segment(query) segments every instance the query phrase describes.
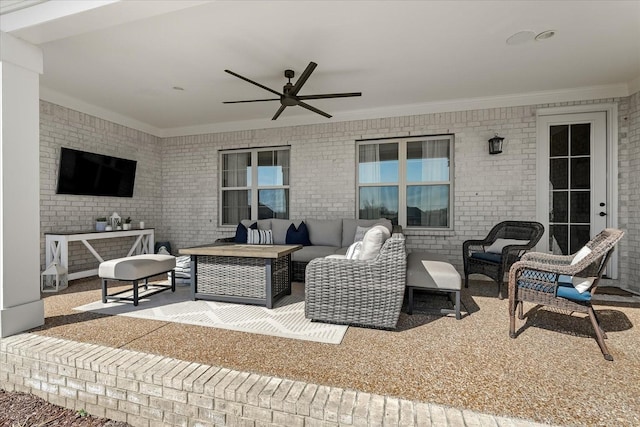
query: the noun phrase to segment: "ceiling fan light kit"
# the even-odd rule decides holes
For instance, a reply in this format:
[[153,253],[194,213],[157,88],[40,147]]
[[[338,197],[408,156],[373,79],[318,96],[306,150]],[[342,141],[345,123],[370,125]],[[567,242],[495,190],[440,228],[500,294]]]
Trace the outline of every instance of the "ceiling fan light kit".
[[247,82],[253,84],[278,96],[278,98],[259,99],[236,101],[225,101],[224,104],[243,103],[273,101],[280,101],[281,105],[271,120],[276,120],[287,107],[299,106],[313,112],[328,118],[333,116],[304,102],[305,100],[350,97],[361,96],[361,92],[308,95],[298,95],[299,92],[317,66],[315,62],[310,62],[296,82],[295,85],[291,83],[291,79],[295,77],[295,72],[290,69],[284,70],[284,76],[289,81],[284,85],[282,93],[279,92],[229,70],[224,71]]

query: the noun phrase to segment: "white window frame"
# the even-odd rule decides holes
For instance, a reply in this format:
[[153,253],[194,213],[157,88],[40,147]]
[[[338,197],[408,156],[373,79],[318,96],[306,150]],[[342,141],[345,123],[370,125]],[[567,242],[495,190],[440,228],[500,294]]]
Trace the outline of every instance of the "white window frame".
[[[272,189],[281,189],[290,190],[290,184],[282,185],[258,186],[258,153],[262,152],[285,151],[289,151],[289,166],[291,163],[291,146],[275,146],[273,147],[264,147],[245,149],[219,150],[219,157],[219,193],[218,214],[220,226],[235,226],[238,224],[223,223],[223,191],[248,190],[251,192],[251,218],[245,218],[252,220],[258,220],[258,194],[259,190]],[[251,153],[251,183],[245,187],[223,187],[224,171],[224,156],[230,154],[238,154],[241,153]],[[291,179],[290,168],[288,178],[289,184]],[[291,206],[287,206],[288,211]]]
[[[360,187],[398,186],[398,223],[403,229],[416,230],[449,231],[453,230],[454,209],[454,145],[455,139],[453,134],[436,134],[430,135],[359,140],[356,145],[355,165],[356,183],[356,211],[358,219],[360,215]],[[407,152],[407,143],[410,142],[432,140],[442,140],[449,139],[449,181],[418,182],[408,182],[406,178]],[[448,223],[448,227],[407,226],[407,215],[406,211],[407,203],[407,187],[414,185],[449,185]],[[360,146],[372,144],[386,144],[389,143],[398,143],[398,173],[399,175],[397,183],[365,183],[361,184],[359,181],[359,154]]]

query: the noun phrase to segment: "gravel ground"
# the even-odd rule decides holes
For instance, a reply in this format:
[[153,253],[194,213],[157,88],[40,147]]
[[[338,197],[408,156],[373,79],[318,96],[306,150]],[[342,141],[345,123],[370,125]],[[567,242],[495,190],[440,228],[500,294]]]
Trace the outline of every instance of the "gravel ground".
[[49,403],[40,398],[33,395],[19,392],[10,392],[0,389],[0,427],[46,427],[50,426],[63,427],[73,426],[74,427],[131,427],[128,423],[114,421],[102,418],[97,418],[81,412],[63,408]]
[[[608,336],[607,343],[614,358],[613,362],[605,361],[596,342],[590,322],[585,316],[566,314],[525,305],[526,320],[517,320],[518,338],[509,338],[508,300],[498,300],[494,283],[472,282],[468,289],[463,289],[462,301],[469,314],[460,319],[422,314],[417,307],[412,317],[402,312],[396,331],[387,331],[350,327],[341,345],[333,345],[181,324],[74,311],[73,307],[100,300],[100,281],[95,279],[74,282],[65,290],[56,294],[44,294],[46,325],[33,331],[38,334],[162,355],[179,359],[245,371],[433,403],[501,416],[524,418],[544,423],[597,426],[640,426],[640,345],[640,303],[598,305],[596,309]],[[423,294],[421,305],[447,303],[427,294]],[[294,292],[304,292],[303,284],[295,284]]]

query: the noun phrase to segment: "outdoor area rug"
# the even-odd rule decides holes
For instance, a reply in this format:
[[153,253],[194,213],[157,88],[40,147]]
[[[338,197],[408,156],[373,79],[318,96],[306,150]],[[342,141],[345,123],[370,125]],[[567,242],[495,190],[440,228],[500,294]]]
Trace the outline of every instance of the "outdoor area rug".
[[144,299],[144,293],[154,291],[154,287],[151,283],[147,292],[141,288],[139,303],[137,307],[128,301],[109,302],[104,304],[100,301],[73,308],[75,310],[110,315],[116,315],[218,328],[280,337],[334,344],[340,344],[347,330],[348,326],[312,322],[304,316],[304,294],[296,293],[284,297],[278,301],[273,309],[258,306],[217,302],[200,300],[194,301],[190,299],[189,287],[176,287],[176,292],[166,291]]

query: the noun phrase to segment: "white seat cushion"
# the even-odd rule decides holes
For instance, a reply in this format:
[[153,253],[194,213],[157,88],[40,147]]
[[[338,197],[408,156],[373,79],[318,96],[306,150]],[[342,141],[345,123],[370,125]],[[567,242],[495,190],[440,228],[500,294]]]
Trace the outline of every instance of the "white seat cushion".
[[444,290],[461,290],[461,276],[453,266],[447,262],[422,259],[429,254],[417,253],[410,253],[407,259],[407,286],[429,289]]
[[99,267],[99,277],[106,279],[127,280],[137,280],[169,271],[176,267],[176,257],[169,255],[149,254],[147,255],[139,255],[115,259],[102,262]]

